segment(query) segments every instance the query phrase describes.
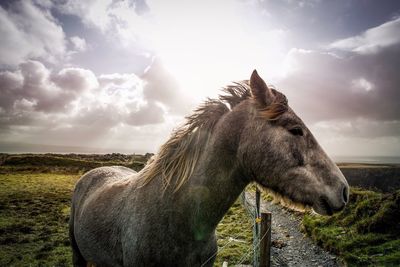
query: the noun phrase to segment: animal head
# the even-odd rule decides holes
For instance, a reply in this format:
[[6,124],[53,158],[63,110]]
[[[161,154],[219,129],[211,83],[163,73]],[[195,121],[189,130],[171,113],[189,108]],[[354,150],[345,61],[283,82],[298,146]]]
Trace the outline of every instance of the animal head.
[[324,215],[331,215],[335,212],[342,210],[348,201],[349,193],[349,187],[345,178],[339,169],[323,150],[310,131],[303,122],[288,105],[286,97],[275,89],[269,88],[260,76],[254,71],[250,80],[251,99],[232,109],[243,109],[243,104],[250,114],[244,124],[237,153],[245,172],[255,181],[267,190],[285,198],[292,203],[310,206],[318,213]]

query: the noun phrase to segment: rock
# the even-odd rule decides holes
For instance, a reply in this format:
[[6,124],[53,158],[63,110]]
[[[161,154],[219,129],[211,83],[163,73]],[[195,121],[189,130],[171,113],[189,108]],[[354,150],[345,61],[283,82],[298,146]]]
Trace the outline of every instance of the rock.
[[284,241],[280,240],[275,240],[271,242],[272,247],[274,247],[280,249],[287,246],[287,245]]

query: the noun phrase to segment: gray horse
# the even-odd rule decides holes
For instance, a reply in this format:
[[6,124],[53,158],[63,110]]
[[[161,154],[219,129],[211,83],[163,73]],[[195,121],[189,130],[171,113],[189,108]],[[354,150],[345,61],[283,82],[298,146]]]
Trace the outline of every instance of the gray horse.
[[307,127],[288,105],[286,97],[281,93],[267,86],[255,70],[248,81],[237,83],[224,89],[225,93],[217,99],[210,99],[197,109],[187,120],[186,124],[176,130],[160,150],[147,164],[143,170],[137,173],[125,167],[101,167],[88,172],[77,182],[72,201],[70,231],[74,266],[84,266],[91,264],[98,266],[213,266],[217,249],[215,231],[217,224],[249,183],[255,182],[292,202],[312,207],[319,214],[330,215],[343,209],[348,199],[349,190],[347,182],[338,168],[321,148]]

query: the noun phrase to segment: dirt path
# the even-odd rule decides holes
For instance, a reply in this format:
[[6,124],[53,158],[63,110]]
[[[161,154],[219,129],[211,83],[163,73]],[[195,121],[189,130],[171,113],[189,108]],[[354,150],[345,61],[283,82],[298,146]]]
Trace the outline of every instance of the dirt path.
[[[335,267],[339,266],[336,256],[329,253],[314,244],[309,237],[305,236],[300,230],[301,220],[301,216],[295,212],[290,211],[277,204],[273,204],[269,202],[262,201],[261,206],[261,211],[266,210],[272,213],[272,243],[271,260],[272,266],[312,266]],[[246,192],[246,197],[248,202],[254,205],[255,201],[254,193],[250,194]]]

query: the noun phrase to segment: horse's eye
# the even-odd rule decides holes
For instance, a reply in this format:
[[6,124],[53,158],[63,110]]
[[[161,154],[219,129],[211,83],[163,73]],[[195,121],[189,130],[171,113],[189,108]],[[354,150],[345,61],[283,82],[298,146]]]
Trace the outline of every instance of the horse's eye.
[[303,136],[303,132],[302,128],[298,127],[293,127],[295,128],[292,128],[288,130],[292,135],[299,136]]

